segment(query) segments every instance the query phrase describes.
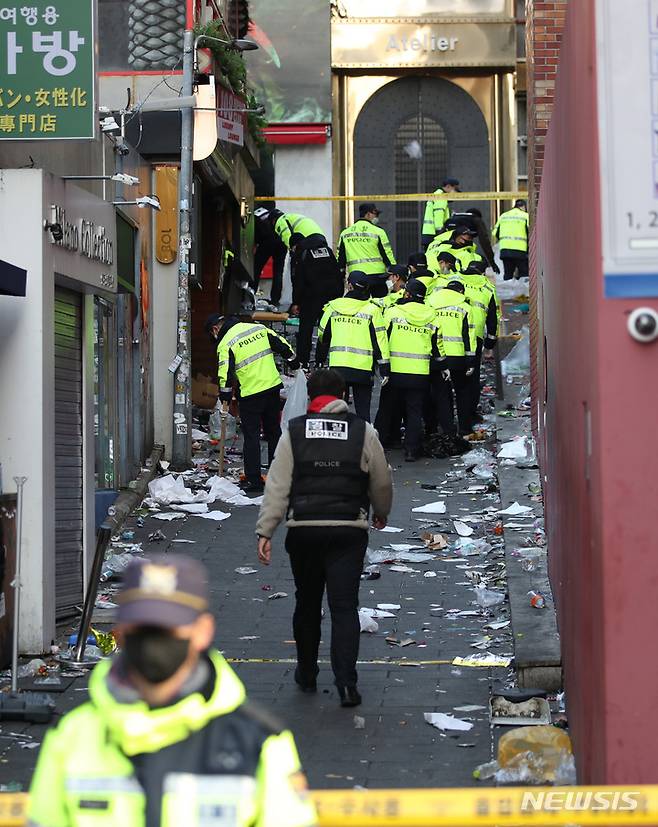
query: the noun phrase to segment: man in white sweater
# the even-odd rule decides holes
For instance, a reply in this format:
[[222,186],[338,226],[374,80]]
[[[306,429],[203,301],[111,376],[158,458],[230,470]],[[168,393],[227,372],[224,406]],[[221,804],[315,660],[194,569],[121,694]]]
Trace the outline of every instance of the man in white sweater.
[[271,558],[271,538],[277,526],[287,516],[286,548],[289,554],[297,591],[293,627],[297,650],[296,682],[303,692],[316,692],[318,648],[321,636],[321,612],[324,590],[326,586],[332,624],[331,661],[341,706],[352,707],[362,702],[357,687],[356,664],[359,646],[358,592],[368,537],[369,513],[372,506],[374,528],[385,527],[392,503],[392,476],[377,434],[371,425],[350,412],[344,399],[345,383],[335,370],[318,370],[308,380],[309,403],[308,414],[291,420],[279,443],[269,472],[256,528],[259,560],[267,566]]

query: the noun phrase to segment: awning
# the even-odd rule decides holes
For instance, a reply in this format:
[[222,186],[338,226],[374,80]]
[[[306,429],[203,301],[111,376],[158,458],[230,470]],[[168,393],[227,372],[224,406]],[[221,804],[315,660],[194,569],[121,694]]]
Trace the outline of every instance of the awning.
[[27,271],[10,263],[0,260],[0,295],[19,296],[24,297],[26,294],[26,285]]
[[328,124],[304,124],[296,123],[294,124],[280,124],[270,125],[263,130],[265,136],[269,144],[296,145],[307,144],[325,144],[331,133],[331,126]]

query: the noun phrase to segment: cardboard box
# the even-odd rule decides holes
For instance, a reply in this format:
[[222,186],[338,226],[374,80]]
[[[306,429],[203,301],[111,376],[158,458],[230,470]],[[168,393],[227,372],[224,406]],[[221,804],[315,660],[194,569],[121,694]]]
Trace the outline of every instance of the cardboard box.
[[218,399],[218,389],[217,382],[210,377],[198,373],[197,376],[192,378],[192,404],[205,409],[213,409]]

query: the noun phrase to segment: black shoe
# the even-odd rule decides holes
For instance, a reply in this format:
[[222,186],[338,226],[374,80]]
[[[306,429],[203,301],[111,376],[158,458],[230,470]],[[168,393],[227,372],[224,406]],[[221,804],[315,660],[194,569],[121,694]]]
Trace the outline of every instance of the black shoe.
[[336,686],[340,697],[340,703],[342,707],[354,707],[360,705],[362,701],[361,695],[360,694],[355,686]]
[[310,682],[302,680],[300,672],[298,667],[296,667],[294,675],[294,679],[298,686],[300,690],[304,693],[309,694],[317,692],[317,684],[315,680]]
[[246,493],[262,493],[264,490],[264,484],[262,480],[258,481],[252,481],[244,480],[239,483],[239,487]]

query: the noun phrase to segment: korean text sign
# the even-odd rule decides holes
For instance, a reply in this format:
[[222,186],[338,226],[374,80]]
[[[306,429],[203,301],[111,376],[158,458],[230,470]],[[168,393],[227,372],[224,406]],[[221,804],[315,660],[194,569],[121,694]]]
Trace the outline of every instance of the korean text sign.
[[95,133],[94,112],[95,73],[94,0],[30,0],[26,3],[0,0],[0,139],[12,140],[59,139],[92,139]]

